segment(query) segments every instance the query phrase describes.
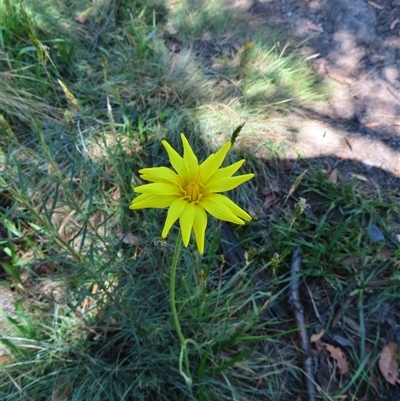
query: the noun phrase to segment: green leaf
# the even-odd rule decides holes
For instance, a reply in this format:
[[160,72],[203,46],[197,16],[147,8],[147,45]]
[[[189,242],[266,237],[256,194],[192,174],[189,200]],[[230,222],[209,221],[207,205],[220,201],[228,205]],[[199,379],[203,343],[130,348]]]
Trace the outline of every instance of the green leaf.
[[9,340],[4,338],[0,338],[0,342],[4,344],[11,352],[14,355],[18,356],[22,356],[26,355],[26,351],[20,348],[15,345]]
[[4,261],[0,263],[0,264],[8,275],[16,282],[21,284],[22,282],[20,275],[19,268],[17,264],[12,264]]

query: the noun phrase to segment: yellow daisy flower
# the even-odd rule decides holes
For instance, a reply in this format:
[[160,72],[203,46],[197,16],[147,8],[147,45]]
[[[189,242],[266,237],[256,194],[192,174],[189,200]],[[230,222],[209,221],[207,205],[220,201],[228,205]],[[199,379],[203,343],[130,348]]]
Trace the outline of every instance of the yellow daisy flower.
[[138,186],[133,190],[141,195],[134,199],[130,205],[130,209],[152,208],[165,208],[169,207],[164,227],[162,233],[162,237],[166,238],[173,224],[179,219],[184,246],[188,246],[191,231],[194,231],[198,249],[201,255],[204,251],[205,232],[207,224],[207,212],[218,219],[242,225],[245,221],[250,221],[252,217],[227,197],[218,193],[231,190],[254,177],[254,174],[232,176],[243,164],[245,160],[241,160],[227,167],[220,168],[231,146],[231,142],[227,142],[215,153],[210,155],[204,162],[199,165],[198,160],[185,136],[181,134],[183,146],[183,158],[165,140],[161,141],[168,154],[173,170],[167,167],[144,168],[139,171],[141,178],[153,183]]

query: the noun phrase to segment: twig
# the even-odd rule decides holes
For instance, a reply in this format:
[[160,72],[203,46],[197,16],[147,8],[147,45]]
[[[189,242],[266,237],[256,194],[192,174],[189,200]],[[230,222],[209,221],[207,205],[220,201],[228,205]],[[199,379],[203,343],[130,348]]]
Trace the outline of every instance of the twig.
[[315,383],[313,379],[313,375],[311,351],[310,344],[305,325],[304,313],[303,308],[300,302],[299,291],[299,278],[301,257],[299,248],[295,248],[292,258],[291,267],[290,301],[294,312],[297,325],[300,331],[301,346],[304,352],[304,356],[303,365],[306,377],[305,376],[308,395],[308,401],[316,401],[316,392]]

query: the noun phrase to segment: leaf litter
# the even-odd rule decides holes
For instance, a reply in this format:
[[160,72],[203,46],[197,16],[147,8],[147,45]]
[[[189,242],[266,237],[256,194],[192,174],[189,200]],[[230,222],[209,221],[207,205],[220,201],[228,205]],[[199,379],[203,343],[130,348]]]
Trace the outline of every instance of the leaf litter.
[[399,356],[398,351],[398,346],[395,342],[390,342],[384,347],[380,353],[379,368],[386,381],[393,385],[400,384],[400,379],[398,379],[398,360]]

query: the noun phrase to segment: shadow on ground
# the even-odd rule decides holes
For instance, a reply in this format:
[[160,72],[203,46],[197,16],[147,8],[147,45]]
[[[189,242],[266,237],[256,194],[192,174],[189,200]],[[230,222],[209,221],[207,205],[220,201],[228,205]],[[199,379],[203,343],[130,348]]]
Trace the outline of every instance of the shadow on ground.
[[[242,10],[247,19],[255,26],[273,26],[286,31],[297,40],[304,41],[304,53],[317,73],[326,80],[331,80],[335,90],[329,102],[316,109],[306,111],[307,125],[311,119],[320,124],[319,131],[328,130],[332,141],[326,141],[325,151],[342,157],[356,159],[368,166],[375,166],[392,173],[395,177],[400,178],[400,42],[400,5],[398,1],[384,0],[373,2],[362,0],[351,1],[341,0],[333,2],[321,0],[306,1],[300,0],[238,0],[232,2],[232,7]],[[350,141],[352,149],[345,149],[342,139]],[[307,147],[302,147],[303,156],[308,156]]]

